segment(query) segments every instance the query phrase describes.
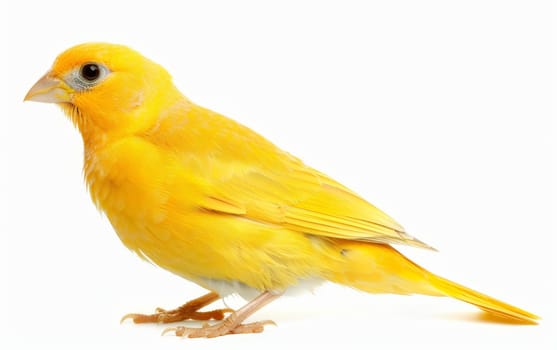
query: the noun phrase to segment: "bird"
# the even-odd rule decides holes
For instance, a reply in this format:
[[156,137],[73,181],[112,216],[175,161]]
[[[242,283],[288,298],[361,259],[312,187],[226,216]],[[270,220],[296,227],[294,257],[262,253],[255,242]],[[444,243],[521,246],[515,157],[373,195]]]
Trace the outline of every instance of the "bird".
[[[136,323],[168,323],[192,320],[204,321],[200,327],[175,326],[164,330],[179,336],[209,338],[232,334],[262,332],[271,321],[243,322],[252,314],[281,296],[311,289],[327,281],[371,293],[414,294],[452,297],[474,305],[495,317],[527,324],[537,324],[538,316],[429,272],[400,253],[394,246],[400,245],[435,250],[430,246],[412,236],[391,217],[350,189],[280,148],[253,130],[229,118],[192,102],[177,89],[170,74],[160,65],[125,45],[97,42],[76,45],[59,54],[49,70],[29,90],[23,100],[57,104],[78,129],[83,139],[83,172],[87,188],[96,207],[105,214],[123,244],[142,258],[208,290],[206,294],[172,310],[157,308],[153,314],[127,314],[122,320],[130,319]],[[201,311],[206,306],[231,294],[237,294],[249,301],[236,311],[229,308]]]

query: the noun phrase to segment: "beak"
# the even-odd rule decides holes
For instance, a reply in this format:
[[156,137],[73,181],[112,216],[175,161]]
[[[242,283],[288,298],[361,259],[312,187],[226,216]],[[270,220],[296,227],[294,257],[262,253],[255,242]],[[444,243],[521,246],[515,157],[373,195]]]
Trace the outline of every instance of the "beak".
[[71,102],[71,97],[70,88],[61,80],[51,76],[47,73],[35,83],[25,96],[24,101],[30,101],[50,103],[64,103]]

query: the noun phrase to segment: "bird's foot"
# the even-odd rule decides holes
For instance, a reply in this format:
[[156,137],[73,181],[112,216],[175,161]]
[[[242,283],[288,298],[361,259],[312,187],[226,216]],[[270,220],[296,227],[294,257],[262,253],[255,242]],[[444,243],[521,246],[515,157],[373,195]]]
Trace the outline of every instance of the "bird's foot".
[[198,310],[211,303],[219,299],[219,295],[212,292],[191,301],[173,310],[166,310],[161,308],[157,308],[155,314],[139,314],[131,313],[124,316],[121,320],[122,322],[128,319],[132,319],[134,323],[169,323],[187,320],[220,320],[224,319],[226,313],[234,312],[233,310],[228,308],[209,311],[198,311]]
[[204,322],[201,328],[193,328],[181,326],[168,328],[164,330],[162,334],[170,333],[174,332],[176,336],[192,338],[204,338],[202,337],[210,338],[232,334],[259,333],[263,332],[264,326],[269,324],[276,325],[273,321],[268,320],[244,324],[234,324],[234,322],[226,322],[230,319],[228,318],[221,322],[213,325]]
[[238,310],[232,313],[219,323],[212,325],[206,323],[200,328],[192,328],[180,326],[176,327],[168,328],[163,332],[163,335],[169,332],[174,332],[176,336],[195,338],[206,337],[208,338],[221,336],[229,334],[252,333],[259,333],[263,331],[266,324],[276,324],[272,321],[265,321],[243,324],[242,322],[259,309],[281,295],[266,291],[251,301]]

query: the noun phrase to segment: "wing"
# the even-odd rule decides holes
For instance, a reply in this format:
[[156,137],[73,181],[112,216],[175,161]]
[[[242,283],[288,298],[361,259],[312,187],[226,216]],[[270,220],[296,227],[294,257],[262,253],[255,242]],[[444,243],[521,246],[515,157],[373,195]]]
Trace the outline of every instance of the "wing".
[[271,225],[277,225],[301,232],[317,236],[391,244],[402,244],[432,249],[427,245],[407,234],[401,226],[386,214],[347,188],[323,174],[307,166],[303,162],[278,148],[256,133],[230,119],[196,105],[190,105],[180,110],[171,111],[159,122],[157,132],[150,135],[150,140],[162,146],[171,145],[180,158],[186,173],[197,178],[196,183],[203,187],[202,197],[195,200],[202,209],[225,215],[232,215]]
[[403,228],[389,216],[342,185],[285,153],[281,166],[269,168],[252,164],[247,171],[225,178],[213,179],[211,186],[211,193],[202,204],[205,209],[230,215],[234,215],[274,225],[280,225],[293,230],[318,236],[391,244],[402,244],[430,249],[432,248],[406,233]]

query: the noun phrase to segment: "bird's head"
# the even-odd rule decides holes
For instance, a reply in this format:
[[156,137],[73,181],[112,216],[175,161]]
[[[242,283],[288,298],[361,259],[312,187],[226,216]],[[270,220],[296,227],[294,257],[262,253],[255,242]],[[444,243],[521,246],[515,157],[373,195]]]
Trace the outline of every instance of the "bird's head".
[[25,100],[59,104],[81,130],[94,128],[98,132],[108,132],[129,133],[144,129],[155,122],[153,119],[169,100],[179,95],[165,69],[130,48],[120,45],[101,43],[85,43],[68,49],[57,57],[51,68],[27,93]]

